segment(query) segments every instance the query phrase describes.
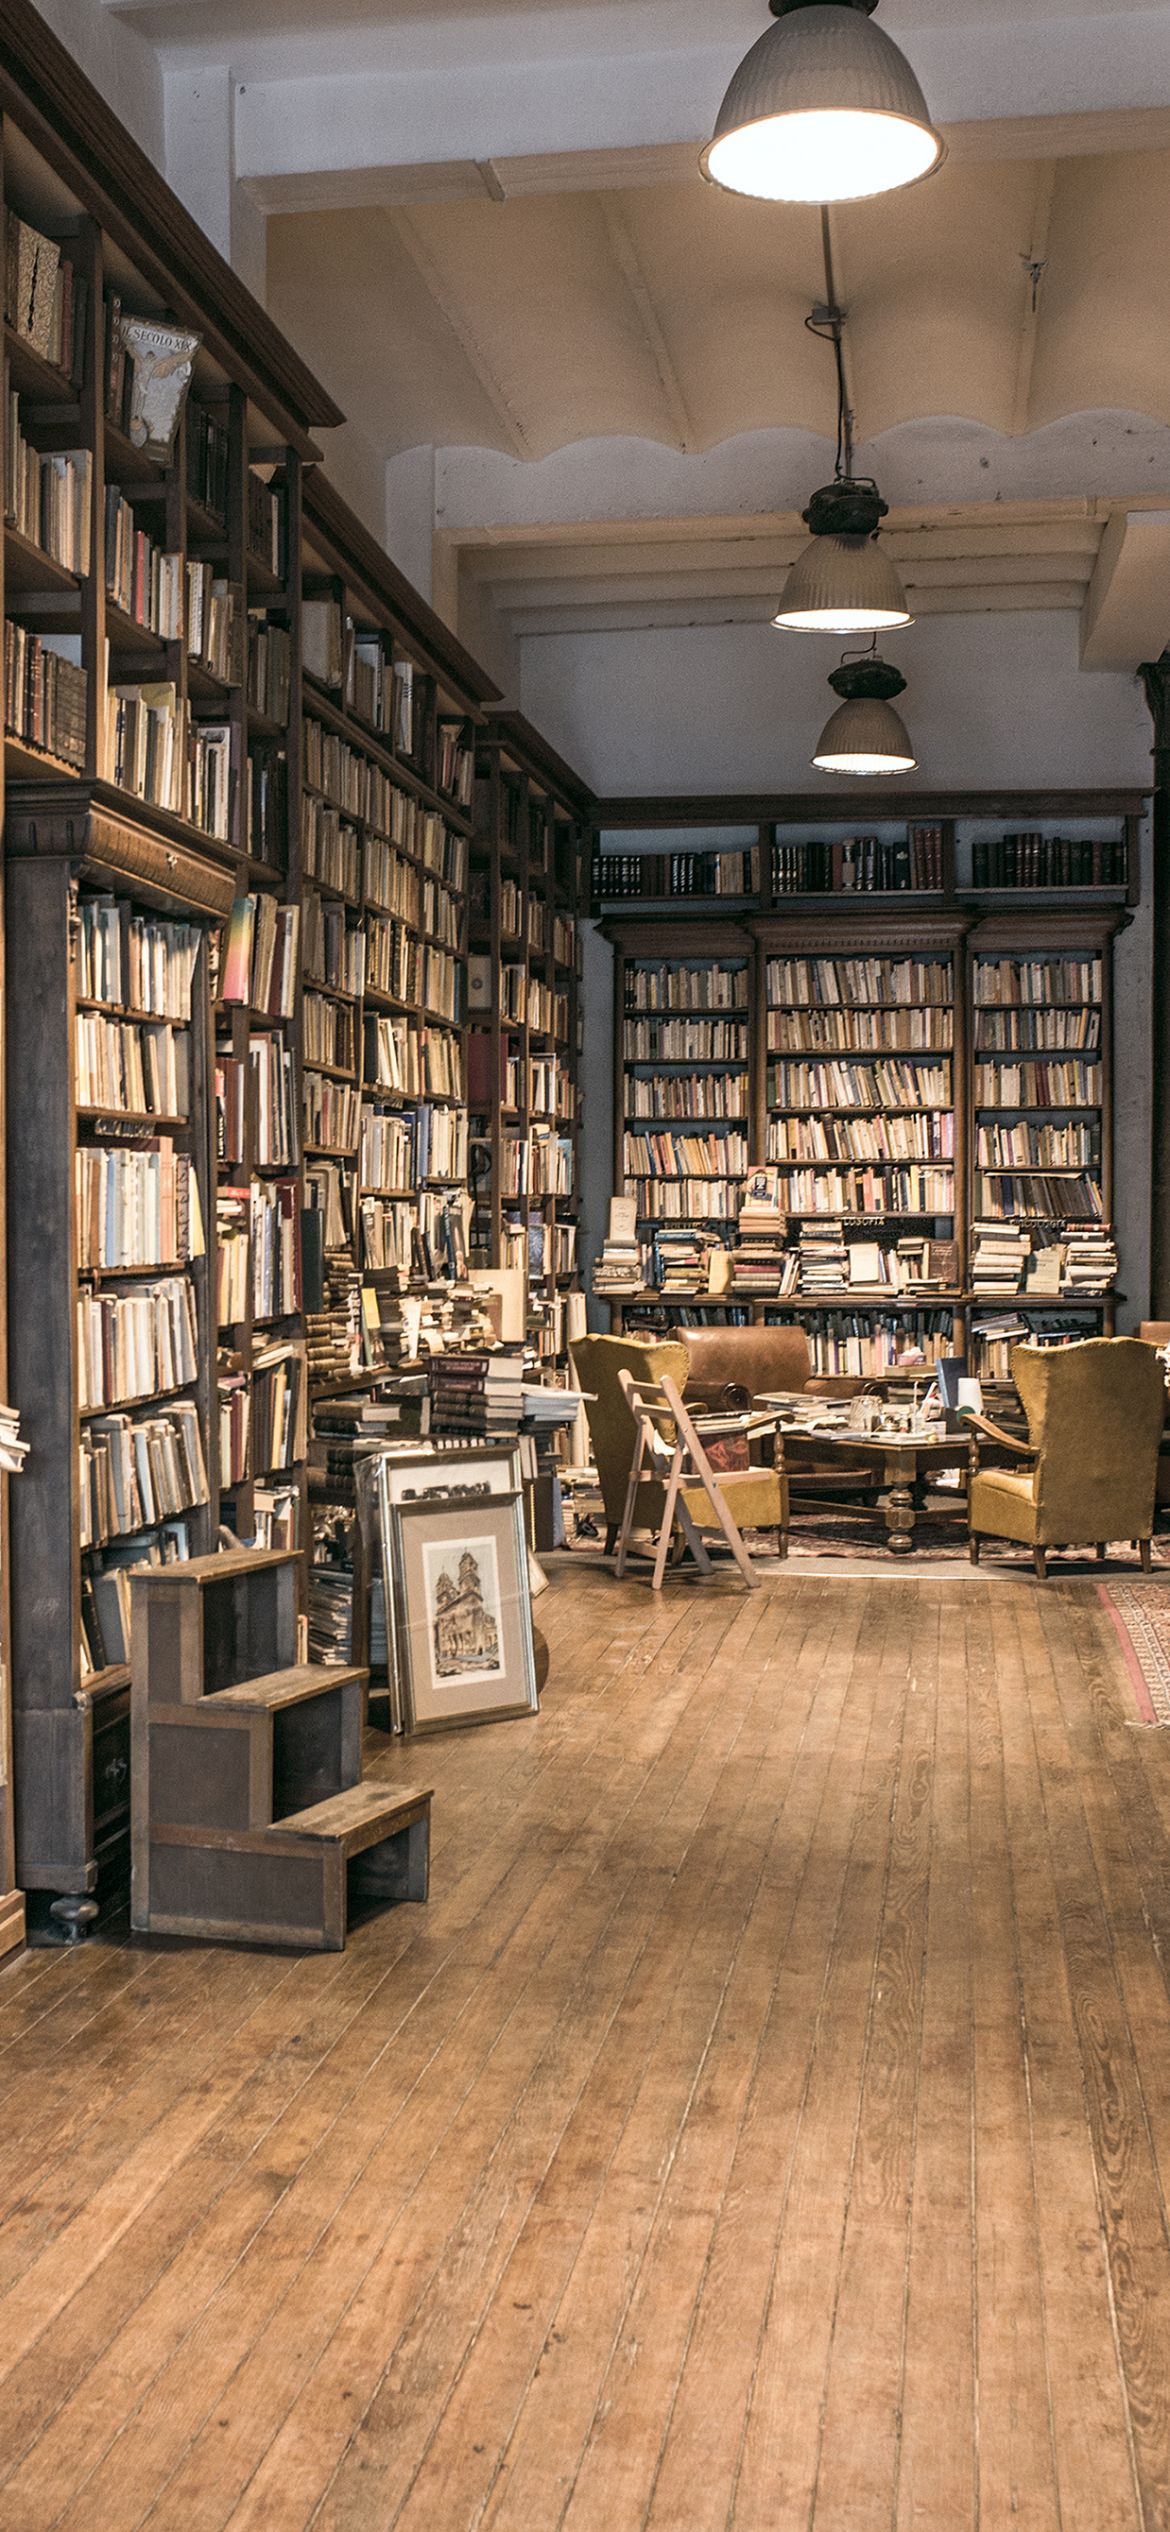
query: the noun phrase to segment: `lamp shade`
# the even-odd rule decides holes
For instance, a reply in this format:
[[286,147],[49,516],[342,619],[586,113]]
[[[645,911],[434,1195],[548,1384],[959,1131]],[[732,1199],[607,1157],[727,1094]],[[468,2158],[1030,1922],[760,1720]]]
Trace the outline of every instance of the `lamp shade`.
[[866,14],[873,0],[775,0],[776,20],[747,55],[732,80],[701,162],[704,174],[726,190],[757,199],[823,204],[869,198],[922,180],[941,164],[945,145],[933,126],[920,85],[902,52]]
[[841,634],[905,627],[914,621],[899,574],[876,538],[841,538],[815,535],[789,570],[774,624],[779,629],[808,630]]
[[846,701],[830,716],[812,760],[815,769],[858,777],[890,775],[912,771],[917,762],[909,735],[899,715],[888,702],[872,697]]

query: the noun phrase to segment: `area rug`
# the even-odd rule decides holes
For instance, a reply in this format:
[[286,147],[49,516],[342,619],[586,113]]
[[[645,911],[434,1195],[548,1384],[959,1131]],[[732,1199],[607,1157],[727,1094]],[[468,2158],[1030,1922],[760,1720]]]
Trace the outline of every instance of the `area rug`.
[[[1170,1582],[1155,1577],[1138,1583],[1122,1578],[1099,1584],[1100,1597],[1116,1634],[1142,1723],[1170,1727]],[[1155,1551],[1165,1543],[1156,1540]]]
[[[879,1517],[838,1508],[792,1513],[790,1549],[827,1558],[872,1558],[884,1565],[894,1562],[937,1562],[968,1558],[968,1536],[964,1518],[933,1514],[929,1508],[919,1515],[914,1532],[913,1559],[899,1560],[890,1557],[884,1525]],[[1092,1548],[1049,1549],[1049,1574],[1101,1580],[1101,1568]],[[1033,1573],[1031,1549],[990,1538],[984,1542],[979,1572],[1008,1564]],[[1110,1547],[1109,1566],[1141,1573],[1139,1553],[1125,1543]],[[1170,1535],[1153,1539],[1153,1554],[1156,1564],[1170,1565]]]

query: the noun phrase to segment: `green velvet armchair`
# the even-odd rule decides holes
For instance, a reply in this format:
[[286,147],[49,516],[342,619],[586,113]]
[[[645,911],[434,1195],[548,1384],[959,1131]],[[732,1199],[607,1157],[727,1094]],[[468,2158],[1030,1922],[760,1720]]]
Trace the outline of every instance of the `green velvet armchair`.
[[[1092,1339],[1060,1349],[1021,1345],[1012,1354],[1011,1369],[1027,1418],[1029,1439],[1025,1445],[980,1416],[970,1418],[974,1449],[969,1494],[970,1556],[977,1563],[983,1537],[1006,1539],[1031,1547],[1037,1573],[1044,1578],[1049,1547],[1094,1544],[1102,1557],[1109,1542],[1128,1539],[1139,1546],[1144,1570],[1150,1570],[1157,1469],[1165,1409],[1165,1386],[1161,1366],[1151,1348],[1135,1339]],[[984,1467],[980,1447],[989,1440],[1012,1455],[1013,1466]]]

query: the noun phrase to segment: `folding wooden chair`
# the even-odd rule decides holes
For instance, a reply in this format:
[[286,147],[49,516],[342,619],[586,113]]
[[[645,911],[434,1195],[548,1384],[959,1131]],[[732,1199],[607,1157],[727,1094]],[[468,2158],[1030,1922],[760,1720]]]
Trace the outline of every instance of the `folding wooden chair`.
[[[650,1479],[664,1486],[663,1514],[656,1546],[652,1588],[661,1589],[676,1526],[704,1574],[712,1568],[700,1531],[720,1530],[749,1589],[760,1583],[730,1505],[735,1503],[748,1527],[774,1527],[778,1531],[781,1556],[786,1552],[784,1483],[781,1469],[755,1466],[735,1471],[715,1471],[675,1381],[665,1373],[659,1381],[636,1382],[627,1369],[617,1375],[635,1423],[637,1438],[617,1547],[615,1574],[622,1577],[640,1489]],[[720,1431],[744,1430],[741,1419],[718,1418]]]

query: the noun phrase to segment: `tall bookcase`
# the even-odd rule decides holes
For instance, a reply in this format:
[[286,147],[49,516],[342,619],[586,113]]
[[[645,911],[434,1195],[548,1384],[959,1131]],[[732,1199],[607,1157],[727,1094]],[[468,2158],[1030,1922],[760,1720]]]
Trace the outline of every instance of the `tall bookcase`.
[[477,751],[471,918],[472,986],[469,1087],[472,1136],[472,1262],[490,1269],[513,1268],[524,1278],[526,1333],[547,1373],[566,1370],[572,1300],[579,1291],[577,1245],[582,1107],[580,917],[585,879],[589,798],[577,777],[519,715],[498,715],[487,723]]
[[[315,1215],[335,1331],[311,1365],[314,1403],[370,1386],[386,1356],[385,1307],[402,1294],[458,1279],[466,1256],[461,1194],[467,1182],[467,1019],[468,897],[476,742],[485,705],[497,693],[319,475],[306,488],[304,575],[304,762],[301,817],[306,991],[311,1037],[305,1072],[305,1141],[308,1207]],[[342,1363],[337,1322],[360,1288],[364,1361]]]
[[[856,803],[621,801],[599,806],[594,902],[616,951],[615,1187],[637,1197],[648,1286],[613,1306],[613,1324],[663,1325],[672,1316],[803,1323],[816,1369],[882,1374],[906,1360],[965,1350],[975,1371],[1000,1377],[1018,1336],[1111,1332],[1114,1326],[1112,945],[1136,893],[1142,801],[1133,795],[1045,795],[904,801],[879,830]],[[712,1236],[734,1247],[738,1117],[747,1098],[747,1162],[768,1165],[779,1184],[785,1238],[755,1255],[743,1285],[712,1294],[700,1248]],[[696,1014],[665,1027],[638,1008],[639,978],[686,978]],[[731,972],[744,978],[743,1040],[715,1036],[698,1009],[723,997]],[[664,1209],[694,1235],[660,1233]]]
[[[311,432],[343,416],[172,195],[35,11],[17,0],[6,14],[0,104],[6,246],[3,596],[8,1075],[7,1242],[15,1384],[33,1449],[11,1508],[13,1724],[19,1881],[78,1903],[124,1862],[129,1753],[126,1664],[105,1658],[98,1604],[113,1559],[135,1541],[154,1551],[214,1543],[219,1513],[214,1048],[217,1033],[251,1082],[258,1035],[270,1031],[298,1063],[299,1004],[277,1022],[242,1003],[213,1020],[212,997],[234,899],[295,896],[299,882],[287,803],[299,778],[295,703],[301,467],[320,457]],[[186,327],[198,338],[188,400],[166,455],[154,455],[134,425],[123,317]],[[190,1013],[161,1012],[142,943],[191,937]],[[153,1344],[172,1373],[149,1434],[139,1375]],[[227,1334],[249,1385],[253,1329],[248,1312]],[[238,1489],[225,1508],[251,1519]]]

